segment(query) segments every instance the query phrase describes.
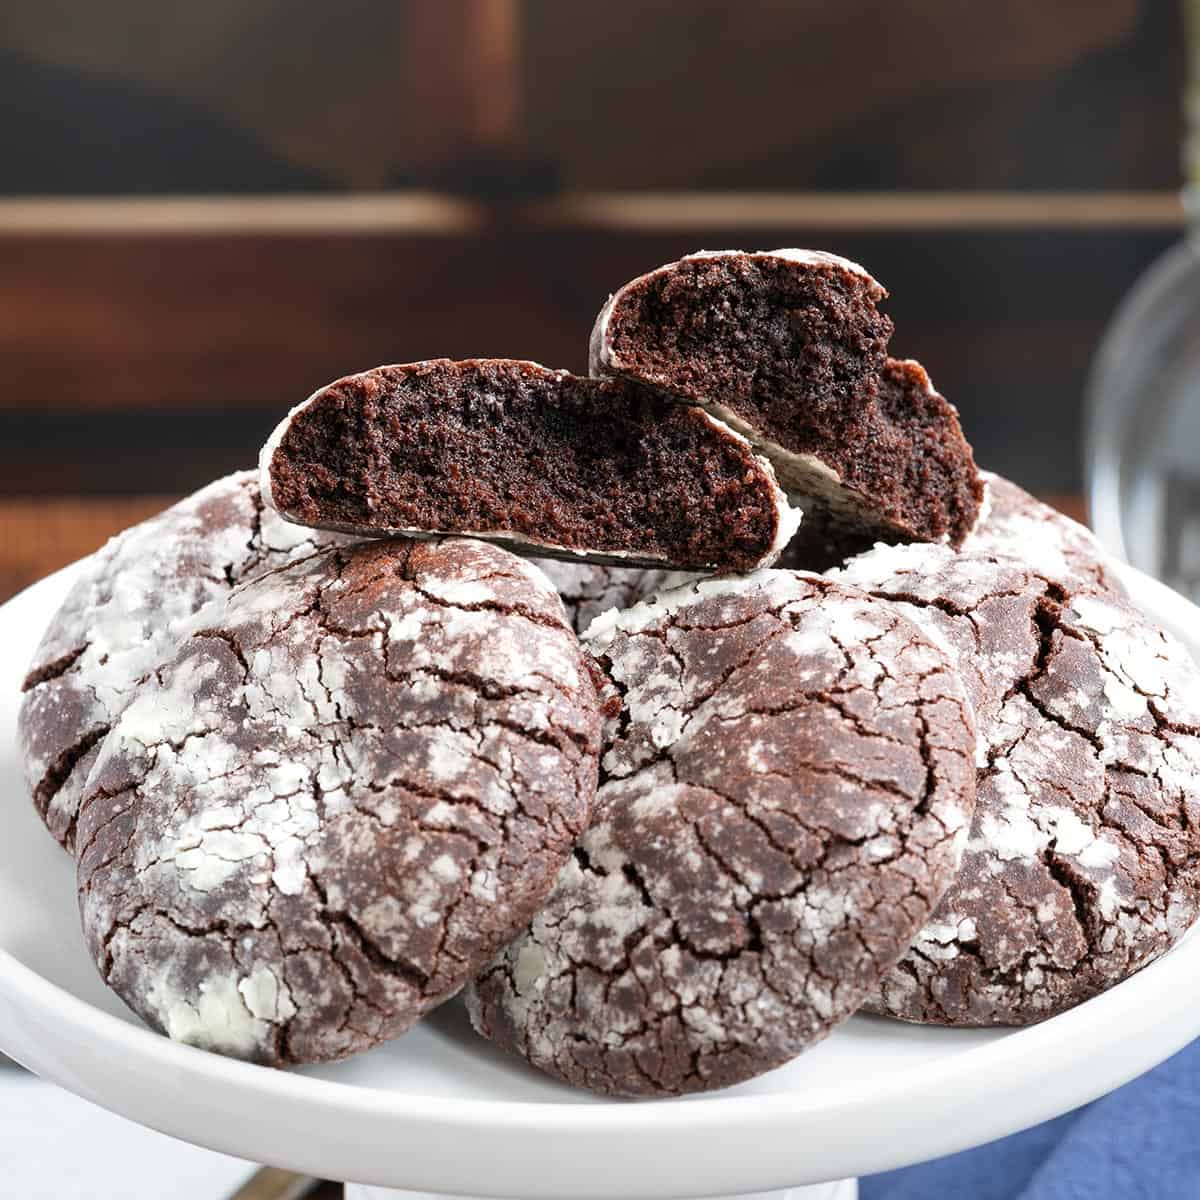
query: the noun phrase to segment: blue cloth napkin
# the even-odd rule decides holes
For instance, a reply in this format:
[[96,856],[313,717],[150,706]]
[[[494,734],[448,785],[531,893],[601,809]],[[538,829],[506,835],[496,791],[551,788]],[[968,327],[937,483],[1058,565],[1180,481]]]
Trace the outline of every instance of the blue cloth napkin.
[[885,1174],[865,1177],[860,1181],[860,1200],[941,1200],[958,1196],[975,1200],[1196,1200],[1200,1195],[1200,1039],[1152,1071],[1103,1098],[1052,1121],[973,1150]]

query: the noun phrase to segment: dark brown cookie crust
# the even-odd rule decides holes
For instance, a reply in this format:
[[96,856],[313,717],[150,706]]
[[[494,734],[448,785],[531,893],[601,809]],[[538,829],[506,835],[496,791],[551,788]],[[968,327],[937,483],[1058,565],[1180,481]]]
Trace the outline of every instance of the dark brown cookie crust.
[[507,948],[466,994],[472,1018],[480,1033],[550,1074],[593,1091],[623,1096],[667,1096],[728,1086],[788,1061],[848,1017],[905,949],[954,875],[972,810],[974,737],[969,708],[945,655],[893,608],[820,578],[773,571],[736,581],[695,583],[594,623],[587,639],[622,696],[623,709],[608,731],[595,819],[530,929]]
[[861,267],[830,255],[807,251],[728,252],[690,256],[632,281],[611,297],[593,329],[590,359],[592,374],[633,379],[708,408],[746,433],[774,463],[780,480],[814,522],[835,545],[858,534],[877,540],[963,541],[978,516],[981,490],[970,447],[964,439],[955,409],[934,389],[920,364],[886,357],[892,324],[875,306],[887,294]]
[[290,520],[367,535],[398,533],[465,533],[497,540],[524,552],[581,554],[594,561],[743,571],[775,560],[796,522],[768,466],[738,434],[698,412],[681,408],[636,385],[588,380],[517,360],[442,360],[379,368],[332,383],[288,416],[263,450],[262,486],[269,503]]
[[263,505],[253,471],[225,477],[110,541],[84,564],[81,574],[47,628],[24,681],[17,729],[26,779],[34,803],[54,837],[70,851],[80,798],[101,741],[143,680],[170,654],[196,612],[208,603],[224,598],[236,584],[262,571],[346,539],[286,524]]
[[[1104,991],[1168,949],[1188,928],[1200,908],[1200,673],[1181,645],[1151,625],[1121,594],[1100,585],[1084,558],[1082,530],[1029,519],[1042,527],[1042,545],[1025,544],[1043,565],[1038,569],[970,541],[958,555],[943,547],[911,546],[874,549],[832,576],[891,601],[952,649],[976,713],[980,749],[976,817],[959,876],[924,929],[866,1007],[908,1020],[953,1025],[1027,1024],[1045,1019]],[[1027,508],[1012,485],[997,490],[1000,507]]]
[[495,547],[460,539],[448,543],[376,542],[334,550],[243,584],[204,628],[195,629],[116,721],[92,774],[79,819],[78,884],[85,940],[104,978],[145,1021],[178,1040],[272,1065],[338,1059],[395,1036],[453,993],[532,917],[584,827],[595,788],[600,719],[592,670],[547,581],[531,565]]

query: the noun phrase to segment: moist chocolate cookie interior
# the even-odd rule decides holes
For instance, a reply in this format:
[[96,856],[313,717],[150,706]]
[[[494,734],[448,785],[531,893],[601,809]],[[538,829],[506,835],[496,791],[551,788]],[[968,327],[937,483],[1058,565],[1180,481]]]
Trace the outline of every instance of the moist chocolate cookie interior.
[[984,488],[954,409],[931,385],[924,369],[916,362],[888,359],[880,378],[873,412],[864,415],[865,439],[850,441],[823,439],[813,453],[836,470],[842,483],[837,485],[813,469],[804,480],[792,480],[798,502],[807,512],[799,534],[787,548],[784,566],[821,571],[865,550],[877,542],[946,540],[958,547],[977,523]]
[[666,271],[651,274],[622,291],[606,330],[615,372],[628,372],[693,400],[719,402],[763,437],[796,451],[860,435],[857,424],[866,389],[883,368],[893,322],[875,308],[886,292],[871,278],[838,266],[802,267],[787,259],[747,255],[686,258]]
[[671,403],[634,384],[588,380],[510,360],[435,361],[370,371],[332,384],[293,418],[269,464],[274,506],[303,523],[355,530],[409,530],[496,534],[638,562],[743,570],[759,565],[775,541],[779,524],[778,493],[772,477],[745,443],[695,410]]
[[947,537],[953,545],[960,545],[977,520],[984,490],[969,446],[962,433],[956,410],[931,385],[925,370],[913,361],[889,359],[879,381],[878,422],[874,421],[867,441],[847,454],[843,476],[847,483],[872,497],[883,515],[899,528],[908,529],[926,541]]
[[850,554],[879,538],[961,542],[975,522],[983,489],[953,406],[933,390],[921,366],[885,357],[892,322],[874,307],[885,293],[868,277],[834,266],[813,267],[763,256],[734,255],[686,260],[633,284],[618,298],[606,332],[613,370],[662,387],[682,397],[730,411],[773,460],[782,485],[810,501],[814,514],[827,514],[854,542],[845,549]]

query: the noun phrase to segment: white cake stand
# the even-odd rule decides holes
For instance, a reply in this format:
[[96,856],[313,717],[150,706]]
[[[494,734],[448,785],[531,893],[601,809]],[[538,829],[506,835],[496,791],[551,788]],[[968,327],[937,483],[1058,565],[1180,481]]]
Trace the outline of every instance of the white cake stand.
[[[1200,936],[1189,937],[1177,949],[1108,993],[1037,1027],[1011,1031],[942,1030],[858,1016],[805,1056],[763,1077],[725,1092],[668,1102],[610,1102],[555,1084],[474,1037],[458,1004],[448,1004],[399,1041],[336,1066],[291,1072],[256,1067],[171,1042],[143,1027],[102,984],[85,951],[76,920],[72,863],[44,832],[24,792],[13,742],[19,682],[43,626],[70,583],[70,568],[36,585],[0,609],[0,793],[6,806],[0,849],[0,1049],[52,1081],[127,1118],[214,1150],[326,1178],[355,1181],[347,1196],[378,1200],[394,1189],[463,1196],[587,1200],[721,1196],[791,1189],[795,1200],[853,1200],[854,1177],[954,1152],[1041,1122],[1109,1091],[1168,1057],[1200,1032]],[[1132,573],[1127,582],[1148,612],[1198,648],[1200,611],[1160,585]]]

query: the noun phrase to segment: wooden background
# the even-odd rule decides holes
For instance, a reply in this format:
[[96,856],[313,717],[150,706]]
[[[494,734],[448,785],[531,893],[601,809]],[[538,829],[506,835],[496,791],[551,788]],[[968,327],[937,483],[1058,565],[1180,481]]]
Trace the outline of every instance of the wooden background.
[[1088,360],[1119,297],[1182,230],[1178,189],[1183,61],[1181,13],[1171,0],[963,4],[957,0],[739,1],[616,0],[603,6],[571,0],[350,0],[332,7],[291,0],[215,0],[185,9],[129,0],[88,7],[47,0],[7,0],[0,32],[0,111],[16,116],[0,126],[0,595],[81,552],[158,503],[250,461],[283,410],[336,375],[385,362],[437,355],[515,355],[582,369],[591,319],[609,291],[637,272],[698,247],[816,245],[862,261],[890,288],[896,352],[921,359],[961,413],[982,463],[1069,503],[1081,488],[1080,426]]

